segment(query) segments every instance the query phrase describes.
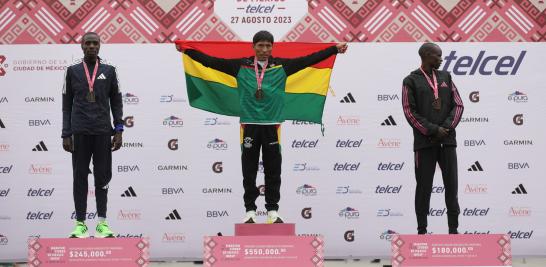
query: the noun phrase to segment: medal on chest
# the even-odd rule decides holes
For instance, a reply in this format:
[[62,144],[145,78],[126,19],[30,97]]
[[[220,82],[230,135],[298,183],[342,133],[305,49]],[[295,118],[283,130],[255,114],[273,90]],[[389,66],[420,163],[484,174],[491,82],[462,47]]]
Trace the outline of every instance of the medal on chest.
[[434,110],[439,111],[441,110],[441,104],[442,106],[441,100],[439,97],[438,86],[437,79],[434,70],[432,70],[432,79],[428,76],[421,66],[420,69],[423,74],[425,77],[429,85],[432,89],[434,94],[434,99],[432,103],[432,106]]
[[92,78],[91,76],[86,63],[82,62],[86,76],[89,90],[87,96],[86,95],[86,100],[91,103],[95,103],[96,101],[94,89],[94,84],[96,77],[96,76],[98,69],[98,58],[95,63],[95,67],[94,68]]

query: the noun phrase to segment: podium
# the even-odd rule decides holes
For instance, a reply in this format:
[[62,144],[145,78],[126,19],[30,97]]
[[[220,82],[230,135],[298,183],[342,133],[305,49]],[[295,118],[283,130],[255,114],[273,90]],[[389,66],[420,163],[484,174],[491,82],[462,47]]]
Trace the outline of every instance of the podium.
[[323,251],[324,249],[324,242],[322,237],[300,237],[295,234],[295,224],[235,224],[235,236],[206,236],[204,239],[204,265],[210,267],[277,267],[281,265],[284,267],[322,267],[324,263]]
[[507,235],[500,234],[480,235],[461,234],[457,235],[395,235],[391,242],[392,254],[392,267],[399,267],[448,266],[453,267],[462,266],[512,266],[511,246],[510,239]]
[[235,224],[235,236],[295,236],[296,234],[295,228],[295,224],[285,223],[280,224]]
[[28,265],[32,267],[48,266],[71,267],[99,266],[104,267],[144,267],[149,265],[149,243],[147,238],[39,238],[28,240]]

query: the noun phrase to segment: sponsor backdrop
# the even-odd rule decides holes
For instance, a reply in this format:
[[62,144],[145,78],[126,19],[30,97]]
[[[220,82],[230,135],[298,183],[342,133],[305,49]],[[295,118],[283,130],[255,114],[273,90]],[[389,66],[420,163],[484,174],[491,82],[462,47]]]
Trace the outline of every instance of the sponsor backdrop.
[[[279,39],[294,41],[352,41],[348,54],[338,56],[324,115],[324,136],[319,125],[287,120],[282,127],[283,162],[281,212],[287,221],[296,222],[299,235],[325,235],[327,257],[388,256],[390,239],[394,233],[414,233],[416,226],[413,210],[414,179],[411,130],[404,118],[401,106],[401,80],[419,64],[416,41],[502,41],[506,43],[443,43],[444,69],[451,72],[465,104],[465,113],[458,128],[461,225],[461,233],[507,233],[512,237],[514,255],[546,255],[546,239],[543,174],[545,169],[536,155],[545,148],[543,118],[546,108],[540,101],[546,97],[539,75],[546,57],[544,42],[544,4],[540,1],[388,1],[273,1],[269,2],[239,1],[212,2],[207,1],[0,1],[0,43],[0,94],[0,260],[18,260],[26,258],[26,240],[30,237],[61,237],[69,235],[74,219],[70,157],[61,147],[61,88],[64,68],[82,57],[78,43],[83,31],[94,30],[108,43],[169,42],[177,38],[217,40],[248,39],[257,28],[270,28]],[[233,224],[241,220],[243,213],[238,120],[193,109],[188,105],[180,55],[171,44],[104,44],[100,55],[118,67],[124,99],[124,148],[114,153],[109,198],[109,222],[120,237],[145,236],[151,239],[153,259],[196,259],[202,256],[203,235],[233,234]],[[448,232],[441,177],[437,175],[433,192],[429,232]],[[91,186],[88,199],[89,224],[93,229],[96,218],[93,190]],[[264,199],[259,197],[259,221],[265,221]],[[59,43],[55,45],[18,45],[29,43]],[[407,41],[411,43],[378,43],[374,41]],[[264,184],[261,172],[257,186]]]

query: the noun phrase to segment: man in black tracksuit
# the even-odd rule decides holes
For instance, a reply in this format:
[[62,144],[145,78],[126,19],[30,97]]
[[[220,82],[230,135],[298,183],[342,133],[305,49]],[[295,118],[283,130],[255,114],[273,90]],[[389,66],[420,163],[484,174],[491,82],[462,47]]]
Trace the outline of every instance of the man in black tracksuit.
[[[75,204],[76,220],[76,227],[69,237],[82,238],[89,236],[88,230],[85,224],[87,203],[89,165],[92,157],[96,201],[99,220],[96,229],[95,237],[114,237],[106,222],[107,201],[108,185],[112,176],[112,160],[111,153],[121,148],[123,126],[122,97],[119,86],[115,67],[104,63],[98,56],[100,45],[100,37],[95,33],[86,33],[82,38],[83,61],[69,66],[66,70],[63,91],[63,102],[62,106],[63,118],[63,125],[62,134],[64,150],[72,153],[73,180],[73,195]],[[110,118],[110,109],[112,113],[114,129]]]
[[438,45],[426,42],[419,50],[422,63],[420,68],[410,73],[403,81],[402,98],[403,110],[406,118],[413,129],[414,139],[416,189],[415,196],[415,209],[418,226],[418,234],[427,234],[427,217],[429,213],[433,179],[437,162],[441,168],[445,192],[445,199],[447,210],[449,234],[457,234],[458,218],[460,211],[458,200],[458,183],[456,145],[456,134],[455,129],[461,118],[464,107],[456,87],[453,82],[450,73],[438,70],[442,62],[442,51]]

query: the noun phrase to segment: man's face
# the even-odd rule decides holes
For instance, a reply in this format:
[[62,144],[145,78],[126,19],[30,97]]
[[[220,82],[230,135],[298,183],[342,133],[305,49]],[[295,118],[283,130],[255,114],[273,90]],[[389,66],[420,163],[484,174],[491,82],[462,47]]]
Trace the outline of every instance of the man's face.
[[100,39],[98,35],[92,34],[90,34],[83,37],[81,46],[85,57],[88,58],[96,58],[98,55],[100,48]]
[[273,45],[271,42],[267,41],[259,41],[253,45],[253,48],[255,52],[255,56],[256,56],[258,60],[263,61],[267,59],[271,54]]
[[443,60],[442,57],[442,51],[440,47],[438,46],[434,46],[430,51],[428,55],[427,56],[427,61],[429,62],[433,69],[439,69],[439,68],[441,65]]

